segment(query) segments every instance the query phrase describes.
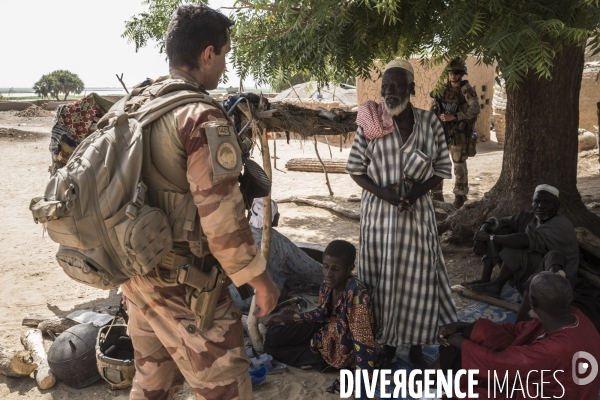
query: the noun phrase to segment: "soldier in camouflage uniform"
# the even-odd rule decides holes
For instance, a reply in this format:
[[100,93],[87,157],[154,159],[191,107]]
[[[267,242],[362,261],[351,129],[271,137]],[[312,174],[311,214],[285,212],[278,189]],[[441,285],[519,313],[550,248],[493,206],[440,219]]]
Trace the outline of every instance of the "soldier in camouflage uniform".
[[[142,276],[136,276],[122,286],[127,302],[130,318],[128,329],[133,342],[136,372],[129,398],[150,400],[169,399],[181,388],[178,369],[192,388],[197,398],[209,400],[252,399],[252,389],[244,343],[240,312],[225,285],[216,304],[213,327],[202,332],[196,327],[195,316],[186,303],[187,285],[174,282],[175,268],[191,259],[219,264],[236,286],[248,283],[254,287],[260,317],[266,315],[275,307],[279,292],[266,271],[266,261],[257,250],[245,213],[245,209],[237,178],[242,166],[241,153],[221,108],[201,102],[179,106],[153,122],[144,137],[151,160],[143,164],[142,175],[148,188],[147,197],[151,205],[163,209],[168,216],[182,208],[177,205],[188,197],[192,216],[200,223],[193,230],[187,225],[188,236],[182,236],[181,231],[173,227],[174,249],[162,262],[159,269]],[[166,49],[170,64],[170,75],[158,79],[149,86],[135,89],[128,105],[137,107],[152,99],[161,85],[170,85],[204,93],[215,88],[225,68],[225,57],[230,48],[229,32],[232,23],[226,16],[203,5],[186,5],[180,7],[170,23],[167,34]],[[210,125],[218,124],[218,130],[209,130]],[[198,237],[186,242],[180,238]]]
[[[447,67],[448,81],[441,96],[443,110],[439,110],[439,105],[437,99],[432,103],[431,110],[437,113],[446,125],[451,140],[449,147],[452,160],[454,164],[455,186],[453,191],[455,196],[454,205],[458,208],[462,207],[467,198],[468,190],[468,172],[466,162],[469,156],[475,156],[475,138],[471,137],[477,117],[481,110],[476,91],[467,81],[461,79],[467,72],[467,67],[464,61],[455,58]],[[444,201],[443,194],[443,181],[431,191],[434,200]]]

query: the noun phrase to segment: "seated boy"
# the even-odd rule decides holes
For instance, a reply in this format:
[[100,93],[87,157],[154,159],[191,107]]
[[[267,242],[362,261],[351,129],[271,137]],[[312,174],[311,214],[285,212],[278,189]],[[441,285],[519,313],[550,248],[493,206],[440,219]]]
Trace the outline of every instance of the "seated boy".
[[[313,259],[306,253],[285,236],[272,228],[269,255],[267,263],[268,272],[281,294],[279,299],[284,299],[287,294],[287,289],[295,290],[309,286],[317,286],[321,284],[321,264]],[[256,244],[260,251],[263,229],[263,222],[264,214],[262,198],[257,198],[253,202],[249,224]],[[231,284],[229,289],[235,303],[241,311],[249,311],[252,298],[242,299],[235,285]],[[277,227],[280,216],[276,202],[272,200],[272,227]]]
[[[277,315],[271,318],[265,341],[265,352],[273,356],[277,360],[296,367],[311,365],[322,371],[330,366],[339,369],[349,368],[362,369],[372,372],[375,358],[375,342],[372,328],[373,324],[371,297],[364,283],[352,275],[357,250],[351,243],[341,240],[335,240],[328,245],[323,254],[323,282],[320,289],[319,306],[314,310],[300,314],[288,315]],[[333,385],[326,390],[331,393],[339,393],[339,380],[335,379]]]

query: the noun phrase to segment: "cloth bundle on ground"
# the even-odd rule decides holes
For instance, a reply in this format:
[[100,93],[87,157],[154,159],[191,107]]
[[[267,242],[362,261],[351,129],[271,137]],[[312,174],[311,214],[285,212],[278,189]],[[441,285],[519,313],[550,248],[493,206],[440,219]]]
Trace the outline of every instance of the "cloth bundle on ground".
[[52,175],[60,168],[64,166],[79,143],[95,130],[95,125],[102,116],[109,110],[113,103],[101,97],[95,93],[91,93],[83,98],[65,105],[60,105],[57,110],[51,134],[50,147],[49,147],[52,157],[52,162],[49,167],[49,171]]

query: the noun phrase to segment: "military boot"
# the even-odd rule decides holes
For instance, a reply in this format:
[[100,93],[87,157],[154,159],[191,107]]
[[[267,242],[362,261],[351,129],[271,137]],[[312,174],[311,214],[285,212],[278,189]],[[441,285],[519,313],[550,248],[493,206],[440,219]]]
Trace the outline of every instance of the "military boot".
[[458,209],[462,207],[467,199],[466,200],[466,196],[460,195],[456,195],[453,203],[454,207],[455,207]]

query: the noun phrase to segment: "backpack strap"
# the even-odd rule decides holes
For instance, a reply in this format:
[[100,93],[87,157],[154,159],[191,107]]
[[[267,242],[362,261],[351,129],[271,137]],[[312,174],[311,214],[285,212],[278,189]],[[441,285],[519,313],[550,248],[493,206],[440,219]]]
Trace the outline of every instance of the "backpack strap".
[[170,111],[186,104],[199,102],[215,106],[215,102],[211,97],[196,91],[186,90],[180,90],[165,94],[155,99],[144,105],[136,111],[130,114],[129,117],[135,119],[140,123],[143,128]]

